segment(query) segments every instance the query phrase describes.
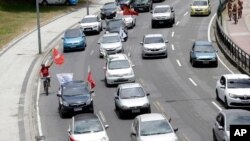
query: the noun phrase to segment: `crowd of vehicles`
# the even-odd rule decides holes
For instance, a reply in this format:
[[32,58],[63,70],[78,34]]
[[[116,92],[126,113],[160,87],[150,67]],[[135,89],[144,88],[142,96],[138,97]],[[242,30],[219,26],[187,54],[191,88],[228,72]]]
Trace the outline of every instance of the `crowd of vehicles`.
[[[179,140],[175,132],[179,129],[174,129],[165,115],[156,113],[151,113],[151,103],[148,97],[150,95],[140,83],[137,83],[134,71],[134,65],[128,56],[124,52],[123,42],[128,41],[128,28],[132,28],[136,26],[136,16],[132,15],[123,15],[119,9],[124,5],[128,5],[139,11],[151,11],[152,15],[151,20],[151,25],[153,29],[159,25],[167,25],[171,27],[175,25],[175,17],[174,8],[170,5],[158,5],[153,8],[153,4],[156,0],[118,0],[114,2],[105,3],[101,10],[100,15],[89,15],[84,17],[79,23],[79,28],[70,29],[66,30],[63,40],[64,51],[76,49],[85,49],[86,45],[86,40],[85,33],[92,32],[100,33],[105,28],[105,34],[103,34],[98,42],[99,46],[99,57],[105,59],[104,74],[105,79],[104,81],[107,87],[113,85],[117,86],[116,92],[114,98],[115,111],[118,113],[120,118],[130,115],[136,115],[132,123],[130,136],[132,141],[151,140],[160,140],[164,139],[174,141]],[[80,114],[73,116],[71,125],[68,131],[69,136],[69,140],[87,140],[110,141],[106,132],[108,125],[103,125],[97,114],[93,114],[94,110],[92,94],[93,92],[84,81],[72,81],[61,86],[58,94],[59,106],[58,110],[61,117],[68,113],[74,113],[91,112],[88,114]],[[216,85],[215,95],[217,100],[224,102],[225,108],[234,107],[250,107],[250,76],[243,74],[225,74],[220,77]],[[234,124],[250,124],[250,112],[243,110],[231,109],[221,111],[216,118],[213,130],[214,141],[229,140],[229,125]],[[214,48],[212,43],[204,40],[193,41],[193,45],[190,50],[190,64],[194,67],[210,65],[214,67],[218,66],[217,50]],[[142,37],[141,48],[141,54],[142,58],[160,57],[168,58],[167,44],[168,42],[162,34],[156,33],[154,34],[147,34]],[[190,16],[199,15],[209,15],[211,12],[210,0],[194,0],[190,7]],[[236,120],[243,116],[245,120]],[[105,27],[103,24],[105,19]]]

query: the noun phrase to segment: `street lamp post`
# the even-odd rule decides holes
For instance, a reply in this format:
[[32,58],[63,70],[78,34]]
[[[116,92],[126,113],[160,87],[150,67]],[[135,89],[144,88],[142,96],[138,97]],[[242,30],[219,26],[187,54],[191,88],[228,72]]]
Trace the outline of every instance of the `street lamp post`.
[[89,15],[89,0],[87,0],[87,15]]
[[39,4],[38,0],[36,0],[36,8],[37,20],[37,24],[38,38],[38,46],[39,54],[41,54],[42,53],[41,48],[41,40],[40,27],[40,21],[39,8]]

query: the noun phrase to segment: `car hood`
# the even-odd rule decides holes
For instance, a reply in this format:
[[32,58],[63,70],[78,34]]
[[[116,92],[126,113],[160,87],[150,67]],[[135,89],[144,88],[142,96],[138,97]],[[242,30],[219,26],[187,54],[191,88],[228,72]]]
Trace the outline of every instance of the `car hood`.
[[112,49],[122,46],[122,43],[120,42],[114,42],[116,43],[111,43],[101,44],[100,47],[104,49]]
[[171,13],[167,12],[165,13],[153,13],[153,17],[170,17]]
[[209,7],[207,6],[191,6],[192,9],[207,9]]
[[125,21],[126,22],[133,20],[134,19],[130,16],[125,16],[127,17],[123,17],[123,18]]
[[149,101],[147,97],[146,96],[144,97],[137,98],[127,99],[120,99],[121,105],[129,107],[143,106],[145,104],[149,103]]
[[213,58],[217,57],[216,56],[216,53],[212,52],[206,52],[208,53],[204,52],[194,52],[196,58],[197,57],[199,59]]
[[102,141],[102,138],[106,138],[108,139],[107,135],[106,135],[105,131],[101,131],[103,132],[99,132],[93,133],[95,132],[91,133],[81,134],[76,134],[72,135],[75,140],[80,141]]
[[81,23],[80,25],[83,27],[87,27],[98,26],[99,23],[97,22],[94,22],[90,23]]
[[112,75],[125,75],[130,73],[134,71],[133,70],[132,68],[128,68],[124,69],[120,69],[110,70],[108,72]]
[[64,43],[78,43],[84,39],[81,37],[77,37],[75,38],[66,38],[64,39]]
[[86,95],[76,95],[74,96],[62,96],[62,99],[69,104],[80,104],[85,103],[90,100],[90,96]]
[[109,13],[117,10],[114,8],[106,8],[108,9],[103,9],[103,12],[107,13],[105,12]]
[[108,32],[113,33],[120,33],[120,27],[115,28],[109,29],[108,28]]
[[159,49],[164,47],[167,45],[164,43],[156,43],[152,44],[144,44],[144,47],[148,49]]
[[239,95],[244,96],[244,95],[249,96],[250,96],[250,88],[240,88],[236,89],[238,88],[234,89],[230,88],[231,89],[227,89],[227,93],[230,93]]
[[175,134],[176,133],[170,133],[168,134],[154,135],[146,136],[142,136],[140,137],[140,141],[153,141],[151,140],[160,141],[175,141],[177,138]]

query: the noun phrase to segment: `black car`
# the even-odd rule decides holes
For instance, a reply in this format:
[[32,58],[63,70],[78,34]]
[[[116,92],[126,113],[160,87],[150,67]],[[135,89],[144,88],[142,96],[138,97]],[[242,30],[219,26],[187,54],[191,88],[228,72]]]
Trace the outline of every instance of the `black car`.
[[117,6],[115,2],[108,2],[107,4],[106,2],[100,10],[101,10],[101,19],[104,20],[106,18],[111,19],[116,16],[117,10]]
[[148,13],[151,9],[152,11],[153,5],[153,4],[152,0],[134,0],[132,6],[134,9],[134,10],[139,11],[148,11]]
[[128,35],[128,31],[126,26],[123,20],[124,19],[112,19],[107,21],[106,22],[106,33],[119,33],[119,34],[123,40],[123,41],[127,41]]
[[117,4],[119,5],[122,10],[124,6],[126,6],[131,7],[133,0],[116,0]]
[[64,117],[65,114],[70,113],[74,113],[86,111],[89,112],[93,112],[94,110],[93,105],[93,101],[91,93],[94,91],[90,91],[89,87],[87,82],[82,81],[78,80],[80,81],[72,81],[65,83],[60,86],[59,93],[57,94],[59,101],[59,108],[58,108],[60,116],[63,117]]
[[215,50],[211,42],[207,41],[195,41],[191,49],[190,54],[190,62],[192,66],[195,66],[199,64],[209,65],[213,65],[215,67],[219,66],[218,65],[218,61],[216,53],[217,53],[217,50]]

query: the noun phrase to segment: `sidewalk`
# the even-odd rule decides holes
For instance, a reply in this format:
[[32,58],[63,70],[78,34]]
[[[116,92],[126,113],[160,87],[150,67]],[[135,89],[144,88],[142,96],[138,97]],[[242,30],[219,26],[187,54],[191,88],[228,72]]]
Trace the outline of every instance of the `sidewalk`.
[[243,13],[242,18],[239,19],[237,24],[234,24],[233,20],[229,21],[228,15],[226,9],[223,13],[223,25],[225,33],[232,39],[234,43],[235,43],[243,50],[247,53],[250,54],[250,0],[243,0]]
[[[36,114],[36,110],[35,105],[38,74],[38,70],[43,57],[46,51],[53,47],[60,41],[61,34],[64,33],[64,30],[71,27],[79,22],[83,17],[86,13],[86,8],[82,8],[75,11],[62,16],[52,22],[47,24],[41,28],[41,34],[42,48],[43,54],[41,55],[38,54],[38,50],[37,31],[33,31],[26,35],[18,39],[3,50],[0,51],[0,63],[1,67],[0,72],[0,83],[1,81],[0,90],[0,100],[1,98],[0,109],[1,113],[0,114],[1,119],[0,122],[0,131],[1,141],[7,141],[11,140],[16,141],[33,141],[35,140],[34,136],[38,135],[37,131]],[[101,6],[106,2],[112,1],[110,0],[91,0],[94,2],[90,7],[90,13],[95,13],[99,11]]]

